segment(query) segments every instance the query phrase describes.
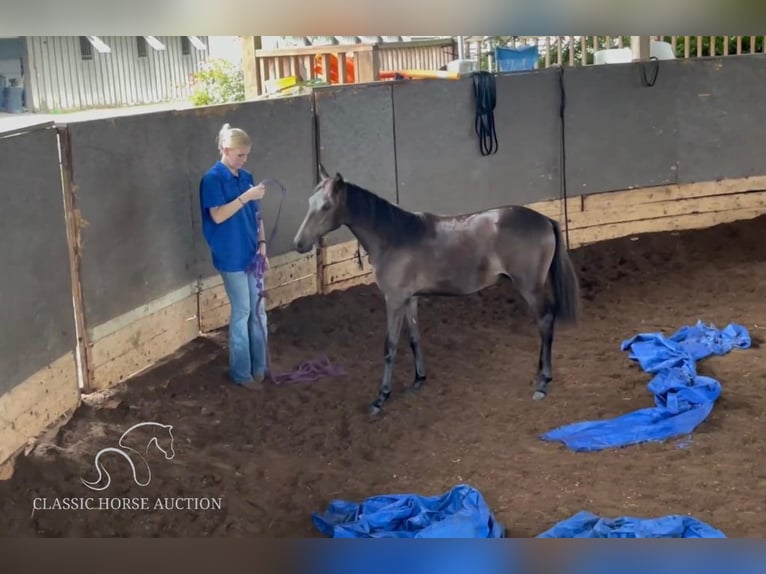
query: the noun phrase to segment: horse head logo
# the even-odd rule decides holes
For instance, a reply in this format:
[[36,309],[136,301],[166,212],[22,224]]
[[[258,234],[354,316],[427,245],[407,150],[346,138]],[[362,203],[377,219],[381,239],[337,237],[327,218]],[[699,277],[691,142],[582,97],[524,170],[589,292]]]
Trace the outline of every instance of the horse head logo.
[[[111,477],[101,461],[102,457],[106,454],[111,453],[117,454],[124,458],[130,465],[135,483],[139,486],[145,487],[151,482],[151,471],[148,463],[142,454],[136,450],[124,444],[126,437],[135,430],[142,427],[152,428],[153,434],[146,446],[146,451],[148,455],[149,448],[153,445],[164,454],[166,460],[171,460],[175,457],[174,442],[172,431],[172,425],[167,425],[155,422],[143,422],[132,426],[122,434],[118,442],[119,447],[109,447],[102,449],[96,454],[94,462],[98,475],[97,479],[93,481],[87,481],[81,477],[82,484],[95,491],[103,491],[111,485]],[[134,453],[143,463],[146,468],[147,476],[145,482],[140,481],[137,476],[135,464],[129,453]],[[102,484],[105,475],[106,481]]]

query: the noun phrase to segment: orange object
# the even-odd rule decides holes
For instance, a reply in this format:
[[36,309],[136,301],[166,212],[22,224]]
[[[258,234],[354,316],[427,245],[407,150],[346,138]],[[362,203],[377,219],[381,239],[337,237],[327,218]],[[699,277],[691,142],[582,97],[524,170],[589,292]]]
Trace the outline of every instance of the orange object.
[[[314,73],[318,76],[323,76],[328,83],[333,84],[338,84],[340,81],[338,66],[338,57],[334,54],[329,54],[330,67],[329,76],[323,73],[323,65],[324,55],[315,55]],[[346,83],[355,83],[355,70],[353,57],[346,56]]]

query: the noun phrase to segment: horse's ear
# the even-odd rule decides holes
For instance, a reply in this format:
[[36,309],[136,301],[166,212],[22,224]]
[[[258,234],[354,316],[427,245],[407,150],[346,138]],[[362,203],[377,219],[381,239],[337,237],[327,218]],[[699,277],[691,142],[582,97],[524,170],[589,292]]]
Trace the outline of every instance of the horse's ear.
[[320,176],[324,179],[328,178],[330,177],[320,160],[319,165],[319,170]]
[[336,172],[335,179],[337,183],[343,183],[344,180],[342,176],[339,172]]

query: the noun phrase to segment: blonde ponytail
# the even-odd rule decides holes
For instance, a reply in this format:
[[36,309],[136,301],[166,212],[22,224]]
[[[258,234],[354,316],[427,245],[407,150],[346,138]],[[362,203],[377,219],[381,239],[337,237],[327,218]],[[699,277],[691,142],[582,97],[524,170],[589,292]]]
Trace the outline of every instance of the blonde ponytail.
[[219,132],[217,140],[219,151],[223,151],[224,147],[235,148],[251,147],[251,140],[247,133],[243,130],[238,128],[232,128],[229,123],[225,123]]

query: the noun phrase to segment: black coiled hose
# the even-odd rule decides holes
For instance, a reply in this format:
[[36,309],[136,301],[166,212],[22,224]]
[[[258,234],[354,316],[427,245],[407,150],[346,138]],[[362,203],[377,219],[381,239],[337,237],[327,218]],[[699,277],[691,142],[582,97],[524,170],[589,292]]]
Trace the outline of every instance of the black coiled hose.
[[496,101],[496,91],[495,78],[492,73],[484,71],[473,72],[473,81],[476,111],[475,120],[475,131],[479,139],[480,152],[484,156],[496,153],[499,146],[495,129],[494,112]]

